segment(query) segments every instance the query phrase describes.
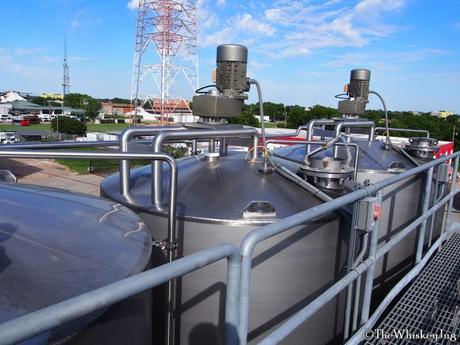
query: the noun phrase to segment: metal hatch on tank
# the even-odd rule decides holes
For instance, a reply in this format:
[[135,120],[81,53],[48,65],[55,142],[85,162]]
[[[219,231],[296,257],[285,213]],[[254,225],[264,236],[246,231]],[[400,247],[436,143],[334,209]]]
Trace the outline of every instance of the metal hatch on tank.
[[[66,192],[56,189],[22,185],[0,184],[0,210],[1,215],[0,230],[0,322],[4,322],[141,272],[148,266],[151,252],[151,237],[145,223],[131,211],[118,203],[91,196]],[[148,293],[139,295],[100,311],[30,339],[25,344],[57,343],[62,344],[144,344],[151,341],[151,314],[150,297]]]
[[[230,103],[240,107],[250,84],[255,84],[260,94],[260,85],[240,72],[245,71],[247,49],[239,45],[222,45],[217,48],[218,77],[215,89],[194,98],[193,110],[201,119],[192,129],[161,132],[154,136],[153,150],[160,150],[167,140],[212,139],[207,154],[188,157],[177,161],[178,173],[177,211],[178,215],[178,245],[177,256],[184,256],[221,242],[229,242],[239,245],[247,233],[256,228],[323,203],[321,199],[269,169],[265,169],[263,160],[255,146],[249,152],[229,151],[224,143],[233,138],[252,137],[257,146],[257,130],[224,125],[227,115],[220,105]],[[344,274],[348,235],[340,225],[349,221],[334,212],[310,223],[297,227],[296,231],[284,234],[265,242],[255,252],[249,331],[248,340],[252,345],[327,288],[329,283]],[[175,344],[211,345],[223,343],[225,283],[225,263],[218,263],[184,277],[178,281],[175,305]],[[169,181],[169,168],[156,165],[131,170],[129,182],[129,195],[120,195],[120,176],[116,174],[105,179],[101,184],[101,195],[126,205],[136,211],[151,228],[154,240],[162,240],[167,226],[167,208],[165,196]],[[287,340],[286,344],[299,344],[309,338],[309,344],[323,344],[337,339],[341,331],[344,304],[343,294],[326,306],[321,312],[296,330]],[[153,249],[159,265],[166,260],[163,251]],[[153,205],[149,196],[151,189],[156,196]],[[157,291],[156,297],[163,298],[165,292]]]

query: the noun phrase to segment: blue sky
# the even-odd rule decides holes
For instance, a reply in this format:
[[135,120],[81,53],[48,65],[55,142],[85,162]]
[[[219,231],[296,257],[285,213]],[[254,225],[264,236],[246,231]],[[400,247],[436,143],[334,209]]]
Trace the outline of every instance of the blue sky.
[[[334,95],[340,92],[347,81],[350,69],[362,67],[372,69],[371,88],[383,94],[390,109],[427,111],[445,109],[460,113],[460,0],[313,0],[307,1],[197,0],[200,47],[199,51],[201,84],[208,85],[214,64],[215,46],[221,43],[243,43],[249,47],[249,75],[262,83],[265,100],[290,104],[311,105],[317,103],[336,106]],[[71,83],[71,91],[86,93],[99,97],[130,97],[133,53],[136,25],[136,10],[128,0],[37,0],[6,1],[2,2],[2,36],[0,42],[0,90],[13,89],[35,93],[61,91],[63,38],[67,35]],[[176,91],[187,96],[191,95],[183,86],[177,86]],[[369,107],[380,108],[379,102],[373,99]],[[255,101],[255,90],[252,90],[250,101]],[[152,94],[156,88],[151,84]]]

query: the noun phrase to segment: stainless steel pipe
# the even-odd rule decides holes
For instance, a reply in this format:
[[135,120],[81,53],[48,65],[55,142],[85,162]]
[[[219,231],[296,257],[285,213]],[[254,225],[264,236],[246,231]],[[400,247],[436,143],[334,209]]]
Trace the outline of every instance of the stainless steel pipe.
[[[249,136],[253,138],[253,159],[257,159],[258,131],[254,128],[244,128],[242,129],[235,129],[189,130],[163,131],[158,133],[153,140],[153,151],[157,153],[161,152],[164,144],[167,140],[180,139],[206,139],[221,138],[236,137]],[[153,176],[152,191],[153,199],[155,204],[160,204],[162,201],[162,162],[153,162],[152,167],[152,178]]]
[[[121,133],[119,140],[119,147],[121,152],[128,152],[128,144],[131,139],[135,136],[145,136],[154,135],[159,132],[167,130],[176,130],[184,127],[162,126],[145,128],[132,127],[128,128]],[[130,171],[129,160],[124,160],[120,162],[120,193],[125,196],[129,194],[130,186]]]

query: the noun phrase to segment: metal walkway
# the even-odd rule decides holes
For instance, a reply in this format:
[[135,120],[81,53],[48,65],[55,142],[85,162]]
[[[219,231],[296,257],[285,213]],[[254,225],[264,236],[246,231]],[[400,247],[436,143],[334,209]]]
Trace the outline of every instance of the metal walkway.
[[452,344],[460,342],[460,234],[456,233],[446,242],[441,250],[426,267],[388,314],[373,330],[373,339],[365,343],[368,344]]

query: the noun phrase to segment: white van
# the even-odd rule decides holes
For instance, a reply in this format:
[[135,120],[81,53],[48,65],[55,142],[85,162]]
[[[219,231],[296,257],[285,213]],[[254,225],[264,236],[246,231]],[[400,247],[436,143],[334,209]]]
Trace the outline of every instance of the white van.
[[12,144],[18,141],[16,137],[16,135],[14,131],[7,131],[3,132],[0,132],[0,144]]
[[52,115],[48,114],[39,114],[38,116],[42,122],[47,122],[51,121],[52,117]]
[[12,120],[12,116],[8,114],[3,114],[1,115],[0,116],[0,122],[11,122]]

